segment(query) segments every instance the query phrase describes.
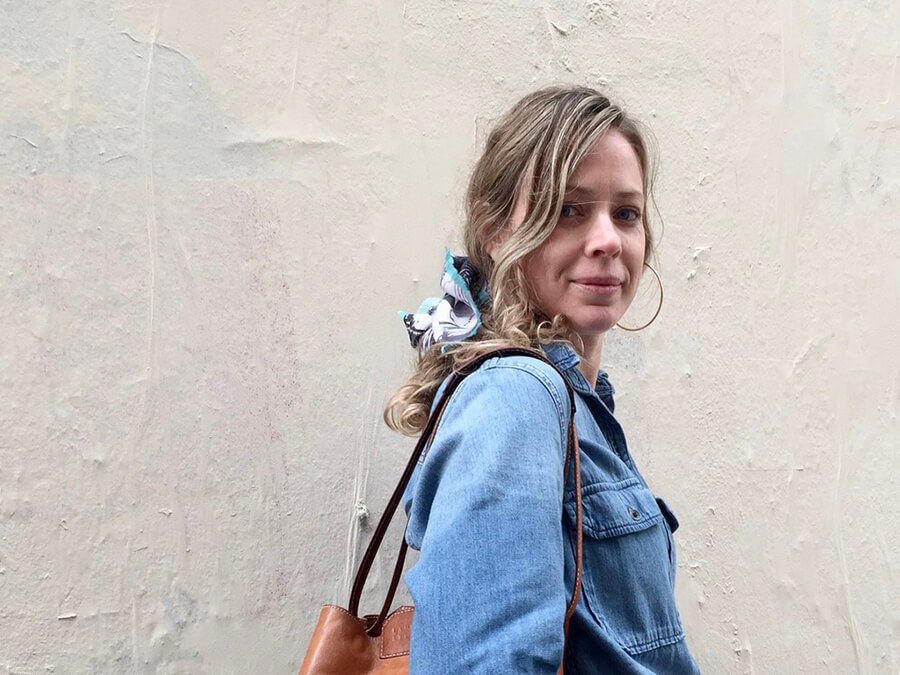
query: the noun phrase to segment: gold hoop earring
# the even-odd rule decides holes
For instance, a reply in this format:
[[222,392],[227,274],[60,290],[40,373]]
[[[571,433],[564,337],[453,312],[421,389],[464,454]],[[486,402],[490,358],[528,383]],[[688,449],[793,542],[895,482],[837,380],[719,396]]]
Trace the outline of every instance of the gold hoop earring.
[[649,321],[645,324],[636,328],[625,327],[618,323],[614,324],[619,328],[628,332],[637,332],[646,328],[654,322],[660,313],[663,302],[664,294],[663,285],[660,277],[656,270],[648,263],[644,262],[643,265],[651,271],[655,277],[659,286],[660,292],[660,297],[658,306],[655,312]]

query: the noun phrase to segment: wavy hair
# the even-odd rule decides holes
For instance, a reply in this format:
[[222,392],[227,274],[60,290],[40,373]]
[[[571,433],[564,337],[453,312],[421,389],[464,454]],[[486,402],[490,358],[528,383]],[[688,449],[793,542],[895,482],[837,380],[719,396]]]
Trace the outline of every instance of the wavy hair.
[[[611,128],[622,134],[634,149],[641,168],[644,192],[649,203],[655,166],[646,130],[600,92],[584,87],[552,87],[533,92],[516,103],[497,123],[487,138],[485,148],[472,173],[467,190],[464,241],[469,259],[489,283],[490,298],[482,309],[482,326],[474,336],[443,351],[437,344],[421,355],[413,372],[390,399],[384,411],[385,422],[392,430],[414,436],[424,429],[435,394],[449,373],[487,352],[504,346],[533,347],[555,341],[568,341],[580,352],[578,336],[572,334],[563,316],[547,317],[535,306],[520,263],[544,243],[557,224],[569,178],[600,137]],[[646,237],[645,260],[653,253],[653,241],[646,214],[642,219]]]

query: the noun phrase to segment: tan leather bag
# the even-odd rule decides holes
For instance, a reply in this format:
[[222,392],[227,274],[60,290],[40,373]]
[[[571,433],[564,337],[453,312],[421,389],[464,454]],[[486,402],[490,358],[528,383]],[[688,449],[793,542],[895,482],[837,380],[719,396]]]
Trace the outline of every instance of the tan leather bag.
[[[410,641],[413,606],[403,606],[388,614],[402,574],[407,547],[405,538],[401,543],[392,579],[379,615],[359,616],[358,611],[360,597],[371,566],[420,456],[428,449],[448,401],[461,381],[488,359],[499,356],[522,355],[538,358],[552,365],[540,351],[515,348],[505,348],[483,355],[451,376],[439,401],[434,407],[426,426],[375,530],[356,574],[347,609],[327,604],[322,610],[300,670],[300,675],[398,675],[408,673]],[[576,499],[576,567],[575,582],[564,620],[564,629],[567,637],[569,620],[574,612],[580,595],[582,574],[582,514],[580,460],[574,420],[575,407],[573,391],[563,375],[570,396],[571,410],[564,475],[568,476],[570,464],[574,464],[574,475]]]

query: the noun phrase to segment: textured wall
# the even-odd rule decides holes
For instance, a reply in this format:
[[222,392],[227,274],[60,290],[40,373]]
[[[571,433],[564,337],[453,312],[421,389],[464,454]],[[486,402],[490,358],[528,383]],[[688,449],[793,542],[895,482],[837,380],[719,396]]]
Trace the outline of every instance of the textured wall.
[[[604,355],[620,394],[620,413],[647,478],[680,514],[678,593],[689,641],[706,673],[887,673],[900,671],[900,505],[895,474],[900,429],[900,166],[898,162],[898,3],[796,0],[721,3],[642,0],[321,1],[0,0],[0,587],[0,671],[11,673],[290,673],[298,664],[321,602],[345,601],[351,570],[411,444],[382,427],[379,410],[411,360],[396,309],[411,309],[436,290],[444,246],[456,244],[462,187],[487,124],[520,94],[559,80],[606,87],[654,128],[662,153],[658,200],[665,223],[658,261],[668,289],[662,317],[643,334],[611,334]],[[388,559],[375,566],[374,590],[384,590]]]

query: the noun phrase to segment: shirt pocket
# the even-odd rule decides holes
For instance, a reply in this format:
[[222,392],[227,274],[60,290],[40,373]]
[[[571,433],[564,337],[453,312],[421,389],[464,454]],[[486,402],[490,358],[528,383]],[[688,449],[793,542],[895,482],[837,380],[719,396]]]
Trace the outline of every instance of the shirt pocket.
[[[684,636],[674,599],[674,550],[670,527],[654,495],[636,478],[616,483],[596,483],[582,487],[584,539],[583,556],[583,591],[582,600],[603,631],[609,633],[628,653],[637,654],[680,641]],[[566,509],[570,524],[574,523],[575,507],[573,499],[567,499]]]

